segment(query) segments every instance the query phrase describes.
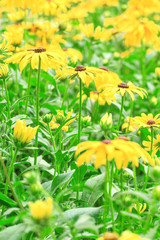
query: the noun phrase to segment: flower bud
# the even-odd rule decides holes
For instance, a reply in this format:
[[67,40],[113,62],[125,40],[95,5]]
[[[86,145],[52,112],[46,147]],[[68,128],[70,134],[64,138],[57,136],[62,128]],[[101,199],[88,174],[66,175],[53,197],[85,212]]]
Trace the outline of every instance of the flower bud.
[[89,116],[85,116],[87,117],[81,117],[82,125],[84,127],[90,126],[89,125],[91,121],[91,117]]
[[160,180],[160,166],[157,166],[153,167],[153,168],[151,173],[153,177],[155,180],[156,181]]
[[53,115],[49,113],[49,114],[44,115],[42,118],[43,122],[47,124],[48,124],[52,121]]
[[40,178],[39,173],[38,173],[34,171],[31,171],[24,173],[23,177],[24,176],[25,177],[29,184],[37,184],[35,183],[40,182]]
[[160,185],[156,187],[153,189],[153,198],[158,201],[160,200]]
[[155,105],[157,105],[158,100],[154,95],[151,99],[151,103]]
[[57,110],[56,121],[57,123],[61,124],[65,121],[65,117],[63,111],[59,110]]
[[112,127],[112,114],[111,113],[107,113],[101,118],[100,123],[100,125],[103,130],[105,130],[110,127]]
[[0,64],[0,79],[4,79],[2,78],[7,77],[8,73],[9,69],[8,71],[8,65],[6,64]]

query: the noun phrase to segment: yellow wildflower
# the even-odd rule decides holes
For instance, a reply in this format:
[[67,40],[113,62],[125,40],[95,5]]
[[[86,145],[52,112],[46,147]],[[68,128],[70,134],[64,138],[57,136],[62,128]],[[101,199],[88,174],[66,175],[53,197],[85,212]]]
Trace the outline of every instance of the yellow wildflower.
[[[127,121],[126,119],[122,126],[122,130],[125,129],[127,129],[131,132],[137,131],[139,126],[139,124],[135,122],[132,118],[128,117],[127,116]],[[129,130],[128,128],[129,125]]]
[[33,128],[29,126],[27,128],[25,120],[22,120],[18,119],[15,124],[14,129],[14,139],[17,143],[17,141],[23,144],[28,143],[33,139],[36,134],[37,130],[39,126]]
[[24,30],[21,25],[16,25],[18,24],[14,25],[8,26],[6,30],[7,30],[4,34],[5,39],[15,46],[20,45],[22,43]]
[[34,219],[38,220],[47,219],[52,216],[53,207],[52,202],[53,202],[52,198],[49,197],[45,200],[47,201],[37,200],[37,201],[33,203],[34,202],[29,203],[29,207],[32,215]]
[[124,231],[121,236],[121,237],[118,238],[118,240],[151,240],[146,238],[141,238],[140,236],[129,231]]
[[[152,153],[152,157],[156,154],[159,149],[160,151],[160,135],[159,133],[156,137],[156,140],[154,137],[153,140]],[[148,136],[149,141],[143,141],[142,144],[146,147],[146,151],[150,151],[151,149],[151,136]]]
[[142,213],[145,211],[147,206],[145,202],[144,205],[140,203],[139,202],[137,207],[137,204],[135,204],[132,206],[131,206],[129,210],[130,210],[131,213],[133,209],[133,208],[139,213],[141,214]]
[[8,18],[12,21],[15,22],[19,22],[23,20],[24,20],[25,16],[25,11],[21,9],[17,9],[17,10],[8,14]]
[[156,67],[158,68],[155,68],[155,72],[157,77],[160,78],[160,67]]
[[139,128],[141,127],[145,128],[156,127],[160,127],[160,117],[159,119],[160,114],[158,114],[154,117],[153,118],[153,114],[149,114],[147,115],[144,113],[142,113],[140,118],[139,116],[132,118],[135,123],[139,124]]
[[[95,168],[99,168],[102,165],[106,165],[106,161],[110,161],[114,159],[115,159],[115,162],[118,169],[125,168],[127,167],[129,161],[131,161],[136,167],[140,166],[138,160],[140,156],[146,164],[146,159],[152,165],[154,165],[154,161],[150,156],[138,143],[129,141],[129,140],[124,137],[120,137],[113,140],[93,141],[81,142],[83,143],[78,144],[77,149],[75,154],[76,158],[78,155],[77,164],[78,166],[82,165],[85,162],[89,163],[89,161],[94,162]],[[82,153],[81,155],[79,154]]]
[[9,70],[8,69],[8,65],[6,64],[0,64],[0,78],[2,78],[6,76],[7,76]]
[[100,121],[100,125],[102,128],[103,129],[107,129],[108,127],[112,127],[112,122],[113,124],[112,119],[112,114],[107,112],[101,119]]
[[105,105],[105,102],[109,103],[107,104],[110,105],[112,101],[114,102],[116,101],[116,97],[112,94],[108,94],[107,96],[103,93],[105,92],[101,92],[95,91],[94,92],[90,92],[90,97],[88,98],[95,101],[99,100],[98,101],[100,105]]

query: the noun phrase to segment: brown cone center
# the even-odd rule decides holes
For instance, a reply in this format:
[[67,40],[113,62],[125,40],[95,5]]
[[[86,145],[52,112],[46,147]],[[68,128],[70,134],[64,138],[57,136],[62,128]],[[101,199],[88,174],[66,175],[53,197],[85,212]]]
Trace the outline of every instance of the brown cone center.
[[126,83],[122,82],[117,86],[120,88],[129,88],[129,87]]
[[82,65],[78,65],[75,69],[75,71],[85,71],[87,69]]
[[101,141],[105,144],[110,144],[111,142],[111,140],[103,140]]
[[116,139],[126,140],[124,141],[128,141],[130,140],[126,137],[124,136],[120,136]]
[[105,71],[109,71],[107,67],[103,66],[98,69],[101,69]]
[[33,50],[35,51],[33,52],[37,53],[46,52],[46,49],[42,47],[39,47]]
[[155,123],[155,121],[153,120],[148,120],[147,124],[150,125],[156,124]]

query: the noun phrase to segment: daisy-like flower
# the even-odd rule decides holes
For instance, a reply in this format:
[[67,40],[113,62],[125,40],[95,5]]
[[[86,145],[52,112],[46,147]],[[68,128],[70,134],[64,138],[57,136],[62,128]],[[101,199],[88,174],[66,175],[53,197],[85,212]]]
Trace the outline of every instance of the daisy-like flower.
[[135,122],[135,123],[139,124],[139,128],[141,127],[145,128],[156,127],[160,127],[160,117],[159,119],[160,114],[158,114],[154,117],[153,118],[153,114],[149,114],[147,115],[144,113],[142,113],[140,118],[139,116],[132,118]]
[[126,92],[130,95],[131,98],[134,102],[134,94],[132,93],[136,93],[141,96],[142,100],[143,99],[145,95],[146,98],[147,93],[148,92],[144,89],[136,86],[132,83],[131,82],[125,83],[120,80],[121,81],[111,84],[102,85],[100,88],[105,90],[103,92],[107,97],[107,95],[114,94],[122,94],[120,95],[124,96]]
[[14,138],[15,142],[19,142],[23,144],[29,143],[34,137],[36,134],[39,126],[33,128],[29,126],[27,128],[25,120],[22,120],[18,119],[15,124],[14,129]]
[[30,61],[32,69],[38,68],[39,62],[39,57],[41,60],[41,68],[45,70],[45,71],[49,68],[57,68],[63,65],[64,63],[62,60],[61,56],[55,51],[47,51],[45,48],[41,47],[36,47],[38,48],[34,48],[22,51],[22,52],[17,53],[5,60],[6,63],[18,63],[20,68],[21,73],[22,71]]
[[59,75],[56,76],[59,78],[64,78],[68,76],[70,76],[72,78],[77,77],[81,79],[84,84],[85,82],[88,87],[89,85],[89,83],[93,80],[97,73],[100,73],[101,71],[100,69],[93,67],[87,67],[86,65],[86,67],[82,65],[78,65],[77,67],[73,68],[74,67],[69,67],[65,69],[62,69],[61,74],[59,71]]
[[147,238],[142,238],[137,234],[135,234],[129,231],[124,231],[120,237],[119,236],[118,240],[151,240]]
[[[156,140],[154,137],[153,140],[152,155],[153,158],[154,156],[157,152],[159,149],[160,151],[160,135],[159,133],[156,137]],[[142,142],[143,146],[147,147],[146,148],[146,151],[149,151],[150,153],[151,149],[151,136],[148,136],[149,141],[144,141]]]
[[106,101],[107,102],[109,106],[113,100],[113,102],[116,102],[116,98],[112,93],[106,96],[104,93],[105,92],[92,91],[94,92],[90,92],[90,97],[88,98],[95,101],[99,100],[98,101],[100,105],[105,105]]
[[[52,129],[56,129],[62,124],[69,119],[70,119],[73,112],[73,110],[70,111],[67,115],[68,116],[65,116],[63,110],[57,110],[57,115],[52,117],[51,121],[49,122],[48,123],[51,128]],[[63,131],[68,131],[68,126],[77,118],[74,118],[72,119],[65,123],[65,124],[62,128]],[[42,123],[46,125],[47,125],[46,120],[45,122],[41,120]],[[53,115],[49,114],[48,114],[49,118]]]
[[125,168],[127,167],[129,161],[131,161],[136,167],[140,166],[138,160],[140,156],[146,164],[146,159],[152,165],[154,165],[154,161],[150,156],[138,143],[129,141],[126,137],[120,137],[113,140],[93,141],[91,141],[83,142],[77,145],[77,149],[75,154],[76,158],[78,155],[77,164],[78,166],[82,165],[85,161],[86,163],[93,162],[94,162],[95,168],[99,168],[102,165],[106,165],[106,161],[110,161],[114,159],[115,159],[115,162],[118,169]]
[[72,61],[74,63],[75,63],[79,60],[80,61],[82,61],[82,56],[81,52],[75,49],[71,48],[63,48],[63,54],[65,59],[68,60],[68,59]]
[[[126,119],[122,126],[122,130],[125,129],[127,129],[131,132],[137,131],[139,127],[139,124],[135,122],[132,118],[128,117],[127,116],[127,121]],[[128,128],[129,125],[129,130]]]

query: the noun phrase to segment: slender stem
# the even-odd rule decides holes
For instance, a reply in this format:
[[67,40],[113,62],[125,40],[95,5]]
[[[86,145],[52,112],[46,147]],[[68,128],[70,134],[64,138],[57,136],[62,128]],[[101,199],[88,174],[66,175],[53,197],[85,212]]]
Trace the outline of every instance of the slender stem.
[[141,68],[142,80],[142,86],[145,87],[146,85],[146,74],[145,69],[146,71],[145,66],[145,58],[146,52],[145,47],[142,41],[141,46],[141,51],[140,64]]
[[48,126],[48,130],[50,134],[51,139],[54,150],[55,153],[57,151],[56,148],[55,140],[52,134],[51,128],[50,128],[49,124],[47,124]]
[[59,132],[59,150],[63,149],[62,148],[62,128]]
[[124,96],[123,94],[121,104],[121,108],[119,116],[118,124],[117,129],[120,130],[120,126],[121,122],[122,114],[124,106],[124,98],[125,94]]
[[82,81],[79,77],[79,86],[80,90],[79,88],[80,93],[79,100],[79,115],[78,130],[78,145],[80,142],[81,128],[81,118],[82,104]]
[[128,121],[127,134],[129,131],[130,123],[133,111],[133,100],[131,100],[130,110],[129,123]]
[[10,109],[10,102],[8,92],[6,83],[6,79],[4,79],[4,83],[6,98],[7,104],[8,116],[8,120],[12,119],[11,118]]
[[107,224],[106,220],[108,212],[108,206],[109,208],[108,203],[108,179],[109,181],[108,175],[108,171],[109,173],[108,168],[108,162],[106,159],[106,164],[105,175],[104,190],[104,209],[103,218],[104,232],[106,231]]
[[[151,143],[150,154],[152,158],[153,146],[153,142],[154,134],[154,130],[152,126],[151,129]],[[149,174],[150,166],[150,164],[148,164],[148,168],[147,173],[145,178],[145,182],[144,189],[145,190],[147,186]]]
[[16,90],[15,91],[18,96],[18,64],[16,64],[16,72],[15,70],[16,79],[15,86]]
[[110,203],[111,211],[111,215],[112,221],[113,231],[115,231],[115,227],[114,216],[114,212],[112,198],[112,186],[113,176],[114,166],[114,162],[112,159],[111,172],[110,177],[108,172],[109,182],[109,195]]
[[12,193],[15,200],[21,209],[22,210],[24,211],[24,209],[17,196],[14,190],[9,177],[6,167],[3,160],[1,156],[0,155],[0,159],[5,175],[7,180]]
[[[39,62],[38,71],[37,86],[36,101],[36,123],[38,126],[39,122],[39,97],[40,81],[41,65],[41,59],[39,56]],[[35,150],[35,154],[34,165],[38,164],[37,163],[37,159],[38,151],[37,146],[38,148],[38,129],[37,131],[35,141],[35,145],[36,149]]]
[[136,171],[136,168],[134,164],[133,165],[134,181],[135,189],[137,191],[138,190],[137,185]]
[[29,77],[28,82],[27,95],[25,105],[25,114],[27,114],[27,109],[29,97],[30,92],[31,78],[31,74],[32,70],[31,65],[30,63]]
[[69,79],[68,77],[67,82],[64,95],[62,102],[61,108],[63,108],[67,95],[68,87],[69,89],[70,77]]
[[121,193],[123,190],[123,169],[121,169],[120,172],[121,185]]

